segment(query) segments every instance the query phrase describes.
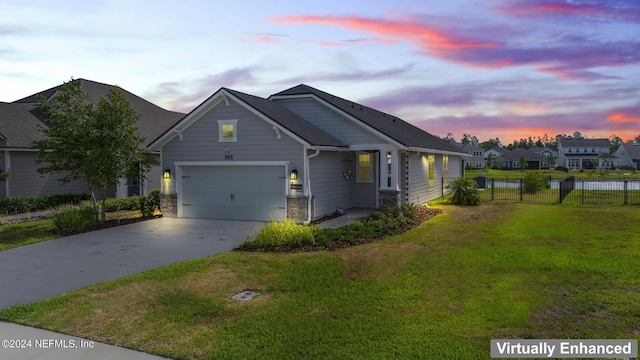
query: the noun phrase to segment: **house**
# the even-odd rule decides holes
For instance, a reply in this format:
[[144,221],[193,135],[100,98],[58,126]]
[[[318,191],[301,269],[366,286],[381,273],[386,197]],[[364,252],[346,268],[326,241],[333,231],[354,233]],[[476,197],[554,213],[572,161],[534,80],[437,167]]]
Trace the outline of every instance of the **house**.
[[485,166],[485,160],[484,155],[485,151],[483,148],[476,146],[471,143],[458,143],[454,141],[451,143],[467,154],[469,154],[469,157],[465,158],[465,169],[483,169]]
[[[513,150],[507,150],[496,158],[496,163],[500,164],[500,168],[505,169],[527,169],[531,170],[536,169],[545,169],[549,168],[548,158],[544,156],[541,151],[534,151],[533,149],[517,148]],[[526,162],[526,164],[520,163],[523,158]]]
[[618,160],[617,166],[630,166],[636,169],[640,169],[640,144],[636,142],[629,141],[620,145],[618,149],[613,154]]
[[353,207],[376,208],[386,204],[415,203],[421,204],[443,195],[443,184],[462,175],[464,153],[452,145],[396,117],[316,89],[306,85],[300,85],[273,95],[266,99],[222,87],[166,132],[151,143],[148,150],[161,152],[163,170],[162,203],[164,216],[261,220],[266,221],[288,219],[307,221]]
[[[46,99],[53,99],[58,91],[62,91],[63,84],[10,103],[0,103],[0,172],[8,174],[7,180],[0,182],[0,197],[31,196],[42,196],[52,194],[75,193],[87,193],[88,189],[83,180],[79,179],[67,184],[63,184],[57,180],[60,176],[56,175],[39,175],[36,170],[43,165],[35,163],[38,157],[37,150],[30,147],[32,140],[42,139],[42,134],[38,128],[46,126],[44,114],[38,110],[38,99],[41,95]],[[137,125],[139,133],[147,138],[142,145],[145,149],[148,144],[181,118],[185,114],[165,110],[125,90],[121,89],[130,104],[140,115]],[[109,196],[125,197],[134,194],[148,194],[152,189],[160,187],[161,168],[157,164],[146,177],[139,176],[135,176],[129,179],[123,179],[118,186],[110,191]],[[83,79],[77,79],[81,89],[88,95],[89,99],[96,103],[102,97],[114,86]],[[159,159],[160,153],[153,155]]]
[[484,152],[483,155],[483,160],[487,163],[489,167],[494,168],[492,167],[497,167],[499,168],[500,163],[496,161],[500,156],[501,155],[508,151],[508,150],[499,146],[496,146],[491,149]]
[[572,169],[612,168],[615,168],[617,158],[609,153],[610,143],[608,139],[587,139],[563,138],[558,141],[558,158],[557,165]]

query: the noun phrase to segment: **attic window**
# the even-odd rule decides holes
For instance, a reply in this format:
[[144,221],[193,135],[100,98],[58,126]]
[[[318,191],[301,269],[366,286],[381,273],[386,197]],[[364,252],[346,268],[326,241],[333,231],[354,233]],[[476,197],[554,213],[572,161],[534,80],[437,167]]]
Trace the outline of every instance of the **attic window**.
[[218,120],[219,130],[219,142],[237,142],[237,120]]

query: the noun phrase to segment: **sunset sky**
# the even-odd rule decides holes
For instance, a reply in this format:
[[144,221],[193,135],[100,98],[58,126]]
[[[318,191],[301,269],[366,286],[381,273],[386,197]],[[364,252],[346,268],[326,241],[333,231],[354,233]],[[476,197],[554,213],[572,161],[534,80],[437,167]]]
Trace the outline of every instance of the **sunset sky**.
[[609,137],[614,134],[626,140],[640,135],[640,0],[464,0],[350,1],[314,0],[228,1],[46,0],[14,1],[0,0],[0,101],[10,102],[77,77],[117,85],[168,109],[187,113],[222,86],[264,97],[302,83],[398,116],[433,134],[444,136],[451,132],[457,140],[465,133],[477,136],[481,141],[497,137],[506,145],[515,139],[579,131],[587,137]]

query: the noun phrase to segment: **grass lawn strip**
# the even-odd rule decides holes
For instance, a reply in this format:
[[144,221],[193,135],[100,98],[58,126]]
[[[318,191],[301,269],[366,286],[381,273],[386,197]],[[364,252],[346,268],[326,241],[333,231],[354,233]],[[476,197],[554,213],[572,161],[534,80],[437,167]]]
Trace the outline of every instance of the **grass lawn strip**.
[[[71,292],[51,299],[0,311],[0,318],[179,359],[240,358],[360,358],[487,359],[490,338],[640,338],[640,282],[638,278],[640,249],[640,212],[628,207],[574,207],[504,203],[488,203],[472,208],[441,206],[445,212],[404,234],[360,246],[328,252],[304,253],[258,253],[232,252],[164,267]],[[247,303],[230,300],[231,296],[248,288],[261,294]]]

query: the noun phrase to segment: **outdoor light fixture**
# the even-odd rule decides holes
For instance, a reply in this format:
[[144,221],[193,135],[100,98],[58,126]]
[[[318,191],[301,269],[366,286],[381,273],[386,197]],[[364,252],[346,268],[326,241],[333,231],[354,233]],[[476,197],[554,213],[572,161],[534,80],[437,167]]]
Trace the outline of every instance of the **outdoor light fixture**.
[[163,178],[166,179],[170,179],[171,177],[171,173],[170,169],[165,169],[163,173]]
[[297,180],[298,178],[298,174],[296,169],[290,171],[290,180]]

